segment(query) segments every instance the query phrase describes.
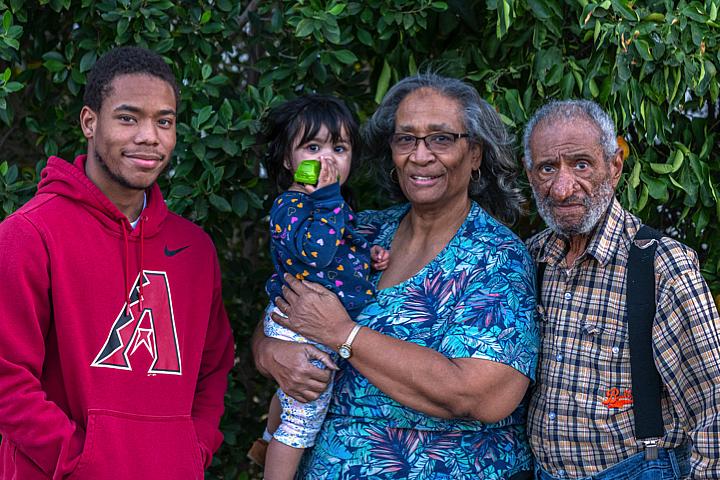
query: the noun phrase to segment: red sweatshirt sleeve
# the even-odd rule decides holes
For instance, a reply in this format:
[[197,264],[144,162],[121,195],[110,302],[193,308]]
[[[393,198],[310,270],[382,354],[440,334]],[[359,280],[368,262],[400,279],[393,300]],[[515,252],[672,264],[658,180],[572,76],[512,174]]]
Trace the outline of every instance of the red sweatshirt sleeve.
[[233,365],[234,357],[234,345],[232,333],[222,300],[221,283],[221,277],[217,257],[215,257],[213,298],[212,302],[211,315],[208,326],[192,411],[192,415],[196,433],[202,449],[205,468],[209,466],[212,459],[212,455],[219,447],[223,440],[223,436],[218,427],[224,408],[224,397],[227,387],[227,375]]
[[84,431],[53,402],[47,400],[40,381],[45,355],[45,341],[52,322],[50,300],[50,265],[45,244],[38,230],[22,215],[16,213],[0,224],[0,332],[0,393],[0,434],[12,443],[40,469],[53,479],[61,479],[75,468],[83,448]]

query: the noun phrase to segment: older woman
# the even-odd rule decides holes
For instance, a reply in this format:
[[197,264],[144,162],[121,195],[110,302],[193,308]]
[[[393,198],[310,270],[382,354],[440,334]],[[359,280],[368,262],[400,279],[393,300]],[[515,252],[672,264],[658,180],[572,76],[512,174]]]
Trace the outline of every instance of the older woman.
[[[533,313],[535,307],[532,263],[521,241],[497,219],[513,221],[519,213],[520,196],[514,186],[514,163],[510,139],[493,108],[480,98],[475,89],[459,80],[432,75],[420,75],[402,80],[390,90],[365,129],[371,159],[379,163],[390,186],[407,201],[383,211],[364,212],[359,215],[371,241],[391,250],[390,267],[375,276],[377,297],[353,323],[334,294],[317,285],[288,278],[283,298],[275,302],[288,319],[275,315],[274,319],[306,337],[337,349],[343,358],[335,382],[330,410],[313,450],[307,454],[299,478],[506,479],[530,469],[531,455],[526,439],[523,397],[535,373],[538,339]],[[273,376],[285,391],[301,400],[316,398],[328,376],[305,359],[324,355],[309,345],[291,344],[257,334],[253,345],[258,369]]]

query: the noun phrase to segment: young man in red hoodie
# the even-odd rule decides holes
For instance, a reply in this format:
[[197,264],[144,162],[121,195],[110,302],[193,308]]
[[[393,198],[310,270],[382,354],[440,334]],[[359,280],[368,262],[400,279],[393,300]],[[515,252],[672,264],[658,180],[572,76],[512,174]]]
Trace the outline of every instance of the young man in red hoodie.
[[212,241],[201,229],[167,209],[156,180],[168,164],[175,144],[178,89],[174,76],[160,56],[141,48],[117,48],[99,59],[89,76],[79,121],[88,143],[87,155],[79,156],[72,164],[51,156],[34,198],[0,224],[0,436],[0,479],[154,480],[200,479],[223,438],[218,428],[228,373],[233,363],[233,339],[222,301],[219,266]]

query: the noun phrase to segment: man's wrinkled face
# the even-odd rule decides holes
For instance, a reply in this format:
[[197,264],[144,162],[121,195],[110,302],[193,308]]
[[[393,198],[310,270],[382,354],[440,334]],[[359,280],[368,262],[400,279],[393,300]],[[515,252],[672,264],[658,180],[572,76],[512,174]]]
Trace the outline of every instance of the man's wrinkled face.
[[548,118],[537,125],[530,140],[530,149],[532,156],[532,165],[527,171],[539,213],[552,230],[567,237],[585,235],[591,232],[609,206],[622,170],[623,158],[620,148],[610,159],[606,159],[600,140],[600,131],[588,118],[577,117],[569,120]]

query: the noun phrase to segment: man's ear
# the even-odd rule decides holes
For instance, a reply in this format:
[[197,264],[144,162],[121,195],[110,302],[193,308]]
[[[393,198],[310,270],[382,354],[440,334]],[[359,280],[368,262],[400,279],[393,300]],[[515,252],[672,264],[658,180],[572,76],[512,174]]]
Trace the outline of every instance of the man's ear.
[[84,106],[80,113],[80,124],[84,137],[89,140],[94,138],[97,126],[97,115],[89,106]]
[[614,155],[610,160],[610,164],[609,166],[614,190],[616,188],[620,178],[621,177],[624,164],[624,153],[622,148],[618,148]]

